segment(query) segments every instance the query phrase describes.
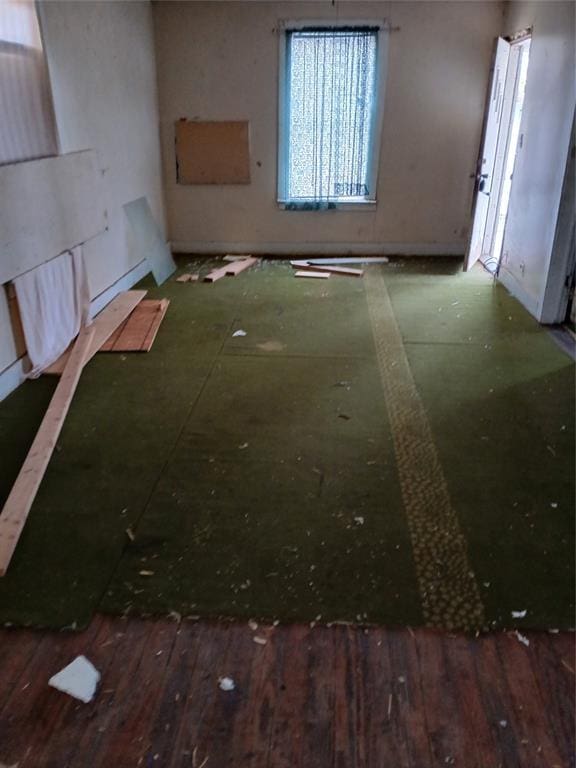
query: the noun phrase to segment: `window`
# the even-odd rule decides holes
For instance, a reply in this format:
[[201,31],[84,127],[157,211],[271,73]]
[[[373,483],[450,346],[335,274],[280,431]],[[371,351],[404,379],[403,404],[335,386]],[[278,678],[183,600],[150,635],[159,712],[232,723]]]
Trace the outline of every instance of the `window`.
[[381,111],[380,87],[382,83],[382,27],[377,25],[305,26],[293,28],[288,24],[281,47],[280,85],[279,178],[278,200],[287,208],[302,209],[319,209],[339,206],[343,204],[374,202],[376,189],[377,149]]
[[2,117],[0,125],[0,164],[57,154],[58,150],[55,123],[47,70],[42,45],[35,4],[32,0],[0,0],[0,113]]

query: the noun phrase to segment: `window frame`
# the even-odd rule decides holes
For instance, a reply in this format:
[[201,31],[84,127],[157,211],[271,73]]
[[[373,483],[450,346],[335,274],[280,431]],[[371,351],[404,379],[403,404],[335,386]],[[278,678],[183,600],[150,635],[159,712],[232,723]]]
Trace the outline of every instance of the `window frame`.
[[[299,20],[283,20],[278,24],[279,38],[278,136],[277,177],[277,204],[281,209],[292,210],[293,202],[287,197],[289,136],[287,125],[289,106],[287,102],[287,52],[288,38],[287,33],[312,28],[336,29],[341,28],[362,28],[371,27],[377,29],[376,72],[375,90],[376,98],[376,107],[373,111],[370,127],[370,144],[367,183],[369,195],[360,199],[338,200],[330,201],[329,210],[374,211],[377,205],[377,189],[380,153],[383,124],[387,65],[389,24],[383,19],[320,19],[301,19]],[[294,210],[304,210],[295,205]]]
[[10,41],[0,37],[0,51],[17,55],[23,59],[37,59],[41,65],[43,81],[42,86],[46,88],[47,110],[45,116],[49,122],[43,127],[50,130],[54,146],[54,151],[49,153],[33,154],[14,159],[0,161],[0,168],[19,163],[24,163],[58,156],[62,155],[60,133],[57,118],[51,75],[46,48],[43,24],[43,15],[44,9],[40,0],[30,0],[29,5],[33,10],[38,27],[40,47],[24,43]]

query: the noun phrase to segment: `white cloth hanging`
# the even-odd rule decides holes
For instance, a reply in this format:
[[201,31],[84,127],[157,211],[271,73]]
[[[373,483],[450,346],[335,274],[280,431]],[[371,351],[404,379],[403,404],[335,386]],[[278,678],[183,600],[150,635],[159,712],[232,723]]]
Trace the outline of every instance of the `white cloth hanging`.
[[28,354],[32,367],[27,375],[31,378],[37,378],[42,371],[58,359],[78,333],[82,325],[87,325],[89,321],[89,291],[87,277],[82,254],[82,247],[78,246],[71,251],[66,252],[15,279],[14,282]]

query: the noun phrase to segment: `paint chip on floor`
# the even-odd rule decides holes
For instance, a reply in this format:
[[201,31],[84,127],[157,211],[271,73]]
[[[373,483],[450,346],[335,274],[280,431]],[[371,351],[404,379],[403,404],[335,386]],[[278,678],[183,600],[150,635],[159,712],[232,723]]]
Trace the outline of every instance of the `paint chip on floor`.
[[221,690],[227,692],[231,691],[235,689],[235,683],[233,679],[229,677],[221,677],[218,682]]
[[73,661],[48,681],[48,685],[77,699],[85,703],[89,703],[93,698],[100,678],[100,674],[89,660],[85,656],[80,655]]

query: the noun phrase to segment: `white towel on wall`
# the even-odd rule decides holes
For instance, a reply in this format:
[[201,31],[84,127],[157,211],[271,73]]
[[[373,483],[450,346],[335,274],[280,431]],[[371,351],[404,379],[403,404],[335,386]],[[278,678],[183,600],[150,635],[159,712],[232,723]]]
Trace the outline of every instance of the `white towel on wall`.
[[82,247],[78,246],[16,278],[14,282],[28,354],[32,367],[27,376],[35,378],[64,352],[80,330],[81,326],[89,323],[89,292],[86,272],[82,254]]

